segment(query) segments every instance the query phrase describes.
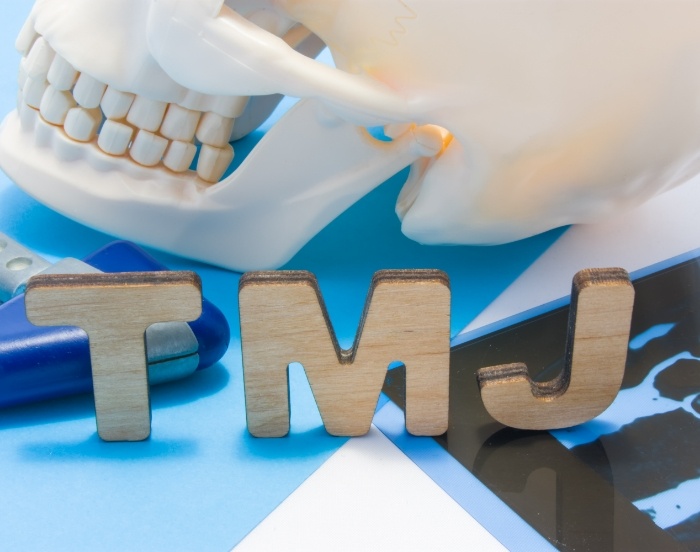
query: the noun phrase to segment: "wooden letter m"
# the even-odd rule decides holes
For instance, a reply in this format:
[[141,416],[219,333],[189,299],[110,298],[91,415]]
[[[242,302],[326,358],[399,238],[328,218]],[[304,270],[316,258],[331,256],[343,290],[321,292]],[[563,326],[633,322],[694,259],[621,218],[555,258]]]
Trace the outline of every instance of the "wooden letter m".
[[239,301],[248,430],[254,435],[261,437],[279,437],[288,434],[290,423],[288,365],[296,361],[303,365],[326,429],[331,435],[356,436],[368,433],[389,363],[400,360],[406,367],[406,428],[413,435],[438,435],[447,431],[449,379],[450,296],[449,280],[443,272],[432,270],[409,270],[405,271],[380,271],[374,275],[353,347],[348,350],[340,349],[315,277],[307,272],[254,272],[242,276],[239,289]]

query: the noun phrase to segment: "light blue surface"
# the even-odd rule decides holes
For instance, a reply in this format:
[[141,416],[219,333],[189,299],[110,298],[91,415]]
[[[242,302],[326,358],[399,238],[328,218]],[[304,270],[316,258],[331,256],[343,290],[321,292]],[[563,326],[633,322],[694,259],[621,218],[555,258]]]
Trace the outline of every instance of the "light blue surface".
[[[10,550],[228,550],[285,498],[345,441],[325,434],[302,372],[292,370],[292,435],[286,439],[264,440],[251,438],[246,432],[242,384],[237,299],[237,274],[155,252],[158,259],[173,269],[195,269],[202,277],[205,295],[224,311],[234,332],[230,351],[219,364],[186,380],[154,389],[152,439],[139,444],[103,443],[96,436],[91,397],[82,397],[0,411],[0,487],[4,496],[0,506],[0,548]],[[287,268],[312,270],[317,276],[341,344],[351,345],[373,271],[386,268],[441,268],[451,276],[453,296],[453,334],[465,325],[542,252],[560,234],[556,232],[513,245],[494,248],[448,247],[422,247],[402,237],[392,208],[402,181],[396,177],[349,211],[320,234],[290,262]],[[0,230],[52,260],[70,255],[80,258],[112,240],[110,236],[85,228],[41,206],[0,174]],[[32,3],[24,0],[5,3],[0,26],[0,113],[9,112],[15,106],[18,57],[13,48],[14,39]]]

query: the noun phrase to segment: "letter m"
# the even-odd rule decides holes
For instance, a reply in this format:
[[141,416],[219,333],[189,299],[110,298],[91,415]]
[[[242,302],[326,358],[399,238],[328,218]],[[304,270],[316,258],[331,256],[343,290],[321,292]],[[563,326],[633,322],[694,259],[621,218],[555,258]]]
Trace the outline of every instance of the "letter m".
[[447,430],[449,383],[450,296],[449,280],[444,272],[431,270],[378,271],[373,278],[354,345],[351,350],[340,350],[315,277],[309,272],[254,272],[243,275],[239,288],[239,299],[247,420],[249,430],[254,436],[279,437],[288,434],[290,425],[288,367],[293,361],[303,365],[326,430],[333,435],[356,436],[368,433],[389,364],[400,360],[406,367],[406,428],[413,435],[439,435]]

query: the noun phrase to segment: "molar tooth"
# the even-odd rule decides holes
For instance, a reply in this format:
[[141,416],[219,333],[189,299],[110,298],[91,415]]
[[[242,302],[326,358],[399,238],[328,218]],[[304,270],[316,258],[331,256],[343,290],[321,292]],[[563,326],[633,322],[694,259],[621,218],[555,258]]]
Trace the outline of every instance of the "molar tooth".
[[175,172],[185,172],[190,166],[196,153],[196,148],[194,144],[188,142],[176,141],[171,142],[163,159],[164,165],[169,169]]
[[200,118],[201,113],[187,109],[175,104],[170,104],[160,129],[160,133],[167,138],[173,140],[188,142],[192,140],[195,134]]
[[40,105],[40,112],[44,120],[52,124],[59,125],[63,125],[69,110],[75,107],[76,103],[71,93],[66,91],[58,90],[50,84],[43,95]]
[[209,111],[209,107],[211,96],[210,96],[188,89],[185,97],[178,105],[187,109],[200,112]]
[[202,116],[196,132],[197,139],[204,144],[217,147],[223,147],[229,142],[235,119],[231,118],[227,118],[213,112],[207,112]]
[[200,178],[208,182],[215,183],[219,181],[232,161],[234,156],[234,149],[228,144],[223,148],[218,148],[203,144],[200,150],[197,166],[197,173]]
[[165,152],[168,142],[165,138],[156,135],[151,132],[144,130],[139,130],[129,150],[129,153],[133,160],[142,165],[149,166],[153,166],[159,163]]
[[26,56],[38,37],[39,36],[34,27],[34,17],[29,17],[25,22],[16,39],[15,43],[15,47],[18,52],[24,56]]
[[106,118],[117,120],[122,119],[127,116],[136,95],[120,91],[110,86],[108,86],[103,96],[100,104]]
[[241,116],[250,98],[243,96],[215,96],[213,99],[210,110],[224,117],[231,118],[236,118]]
[[136,96],[130,109],[127,116],[127,121],[138,128],[153,132],[157,131],[161,125],[167,104],[164,102],[149,99],[142,96]]
[[70,109],[65,119],[64,130],[68,136],[77,141],[86,142],[90,141],[96,136],[98,128],[102,121],[102,114],[99,108],[88,109],[77,107]]
[[73,94],[78,104],[83,107],[89,109],[98,107],[106,88],[105,84],[85,73],[81,73],[74,87]]
[[57,54],[55,56],[48,72],[47,78],[50,84],[59,90],[71,90],[77,79],[79,74],[77,70],[61,56]]
[[55,52],[43,37],[39,37],[34,43],[27,57],[27,63],[26,67],[28,76],[34,78],[45,78],[50,68],[52,62],[54,58]]
[[98,146],[105,152],[112,155],[123,155],[127,150],[133,134],[133,130],[130,126],[111,120],[106,120],[102,128],[98,137]]
[[25,103],[31,107],[36,109],[40,108],[42,98],[48,86],[48,83],[44,77],[32,78],[34,77],[28,77],[23,88],[23,95]]

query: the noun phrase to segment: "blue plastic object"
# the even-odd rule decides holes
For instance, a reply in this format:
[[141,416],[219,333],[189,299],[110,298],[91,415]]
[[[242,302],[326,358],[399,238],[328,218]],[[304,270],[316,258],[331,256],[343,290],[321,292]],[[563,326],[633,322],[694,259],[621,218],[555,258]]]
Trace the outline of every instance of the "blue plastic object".
[[[81,329],[73,327],[38,327],[31,324],[26,318],[23,294],[0,305],[0,407],[4,407],[92,391],[92,379],[87,335]],[[230,340],[230,329],[222,311],[204,298],[202,314],[199,319],[189,324],[198,342],[199,363],[197,369],[203,369],[217,362],[226,351]],[[111,243],[83,260],[87,263],[104,272],[159,271],[168,269],[136,245],[127,242],[120,241]]]

